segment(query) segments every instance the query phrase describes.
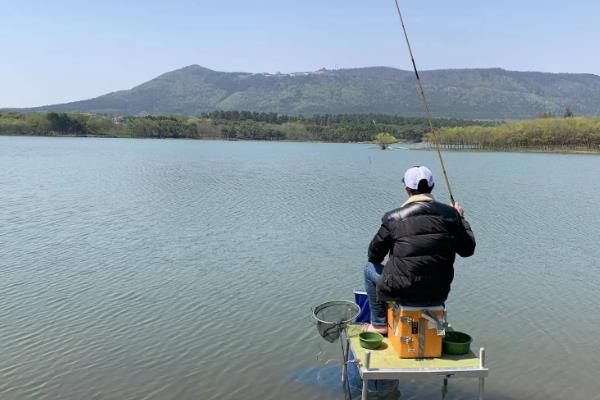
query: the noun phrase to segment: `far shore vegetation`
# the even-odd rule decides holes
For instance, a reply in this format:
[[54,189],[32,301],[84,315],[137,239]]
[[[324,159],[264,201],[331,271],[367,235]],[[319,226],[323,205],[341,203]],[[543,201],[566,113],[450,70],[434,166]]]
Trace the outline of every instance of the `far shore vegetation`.
[[[544,116],[537,119],[505,123],[494,126],[479,126],[445,127],[436,132],[438,144],[445,149],[493,151],[530,151],[553,152],[600,152],[600,118],[573,117],[568,115],[563,118]],[[435,142],[432,135],[428,133],[424,137],[424,141],[431,145]]]
[[[115,116],[78,113],[33,112],[27,113],[0,111],[0,135],[75,136],[144,138],[179,138],[235,140],[274,140],[336,142],[374,142],[383,148],[397,142],[434,144],[425,119],[375,114],[357,114],[298,116],[290,116],[274,113],[239,111],[217,111],[198,116],[170,115],[144,116]],[[600,118],[573,117],[569,111],[561,118],[546,114],[532,120],[503,123],[488,121],[449,119],[434,119],[434,125],[440,146],[446,149],[496,151],[537,151],[600,152]]]
[[[82,113],[57,113],[53,112],[31,113],[0,112],[0,135],[83,136],[94,136],[144,138],[177,138],[243,140],[275,140],[341,142],[371,142],[378,133],[385,132],[404,142],[420,142],[427,129],[426,121],[422,118],[404,117],[374,114],[356,114],[297,116],[291,116],[274,113],[239,111],[217,111],[193,117],[181,115],[165,115],[132,117],[110,116]],[[453,119],[435,119],[434,124],[437,128],[478,125],[482,122]]]

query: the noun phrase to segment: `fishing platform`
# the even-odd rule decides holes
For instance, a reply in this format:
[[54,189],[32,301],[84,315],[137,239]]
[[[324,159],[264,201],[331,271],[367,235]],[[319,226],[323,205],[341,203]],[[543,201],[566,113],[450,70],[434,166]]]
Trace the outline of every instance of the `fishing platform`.
[[[344,366],[349,362],[354,362],[362,379],[362,393],[361,400],[367,400],[368,392],[368,384],[370,380],[395,380],[433,378],[443,378],[443,393],[447,390],[448,378],[477,378],[479,383],[479,400],[483,400],[484,392],[484,383],[489,371],[485,366],[485,348],[480,348],[478,356],[471,351],[464,355],[448,355],[444,354],[439,358],[408,359],[398,357],[388,338],[384,338],[382,344],[376,350],[367,350],[362,347],[359,340],[359,335],[362,330],[363,324],[348,324],[345,329],[346,348],[353,354],[354,360],[347,359],[349,353],[347,351]],[[344,367],[342,381],[347,383],[348,377],[348,368]]]

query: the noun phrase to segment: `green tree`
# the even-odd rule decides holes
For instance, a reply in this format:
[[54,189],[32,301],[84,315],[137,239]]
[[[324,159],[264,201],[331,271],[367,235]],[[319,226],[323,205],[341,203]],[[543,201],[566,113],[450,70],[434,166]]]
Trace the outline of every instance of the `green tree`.
[[47,118],[50,123],[50,130],[58,133],[81,134],[86,133],[85,124],[81,120],[81,115],[76,114],[72,117],[66,113],[59,113],[51,112],[47,114]]
[[387,149],[388,146],[394,143],[398,143],[398,139],[392,135],[388,133],[384,132],[380,132],[375,135],[373,141],[378,144],[381,148],[383,150]]

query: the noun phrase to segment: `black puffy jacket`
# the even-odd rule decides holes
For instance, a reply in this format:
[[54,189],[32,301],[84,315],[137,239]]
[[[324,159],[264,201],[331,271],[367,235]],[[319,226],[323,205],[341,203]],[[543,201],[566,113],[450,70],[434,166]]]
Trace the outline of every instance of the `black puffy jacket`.
[[438,202],[421,194],[418,198],[426,201],[413,201],[383,215],[381,227],[369,245],[368,257],[370,262],[381,263],[389,252],[389,257],[377,286],[377,294],[380,301],[395,301],[408,306],[430,306],[442,304],[447,298],[454,275],[453,266],[456,252],[463,257],[472,256],[475,248],[475,239],[468,222],[451,206]]

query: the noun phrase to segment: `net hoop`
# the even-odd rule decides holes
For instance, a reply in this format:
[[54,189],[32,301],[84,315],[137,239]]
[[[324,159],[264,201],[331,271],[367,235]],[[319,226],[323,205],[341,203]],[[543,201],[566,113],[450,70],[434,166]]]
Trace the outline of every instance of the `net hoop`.
[[[351,321],[355,319],[360,313],[360,307],[355,303],[350,301],[342,300],[337,301],[331,301],[323,303],[315,307],[313,311],[313,317],[315,321],[325,324],[336,324],[334,325],[342,324],[346,324]],[[351,317],[341,320],[332,321],[328,321],[318,318],[318,313],[330,307],[334,307],[335,306],[346,306],[351,313]]]

